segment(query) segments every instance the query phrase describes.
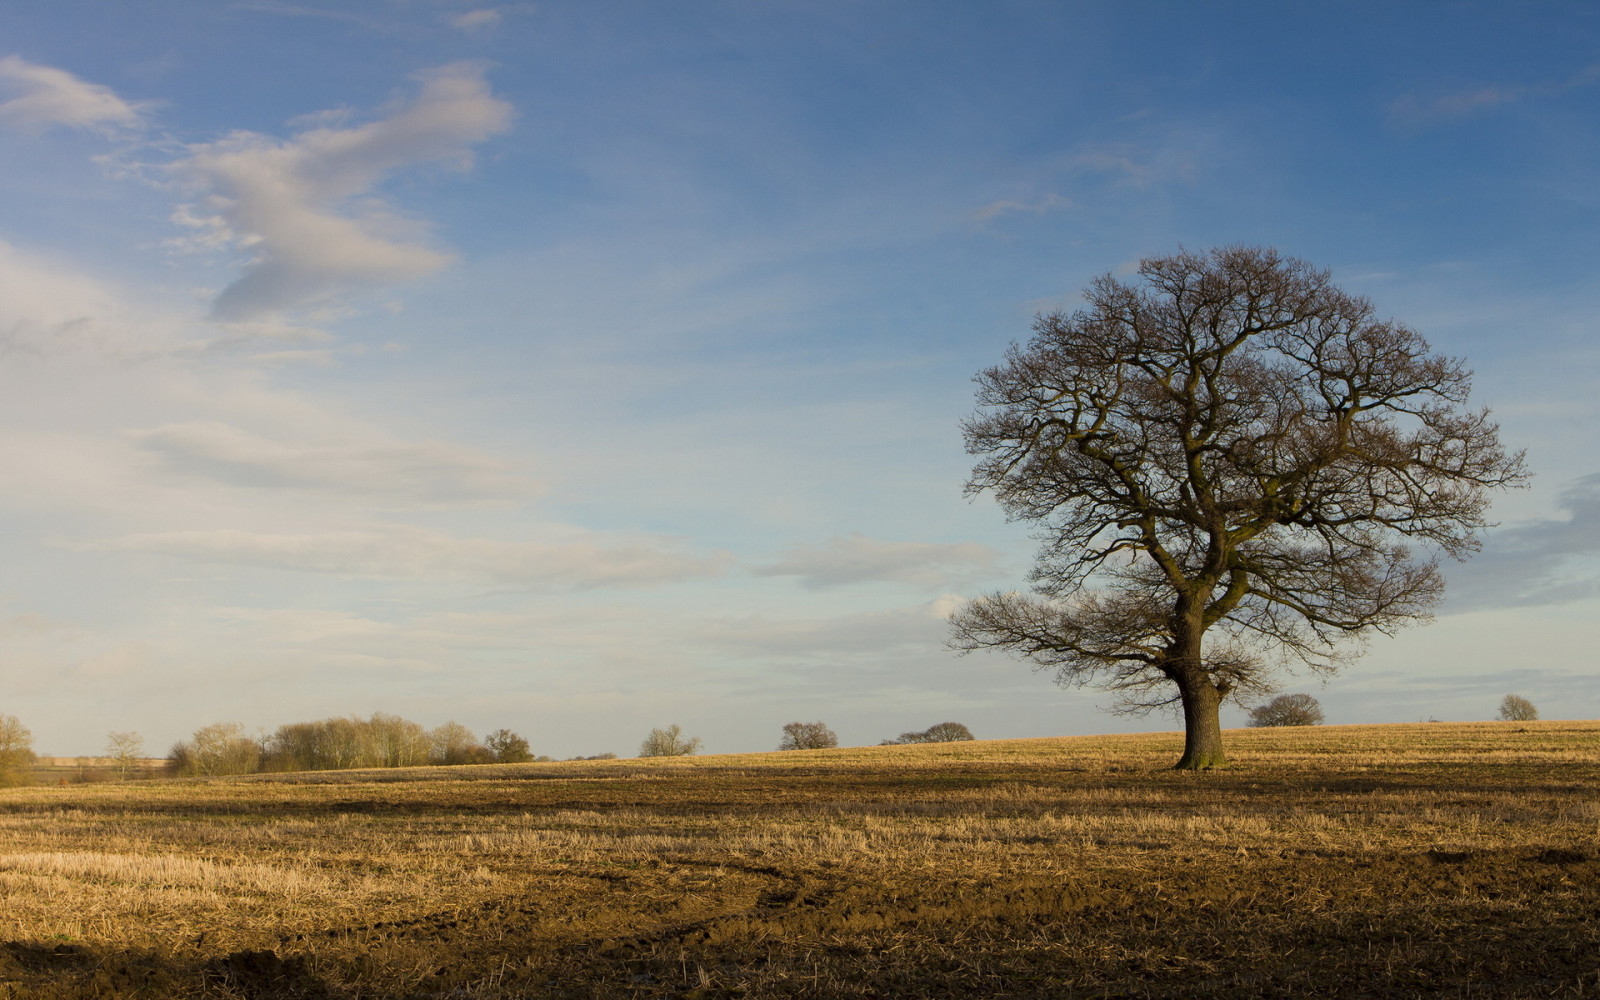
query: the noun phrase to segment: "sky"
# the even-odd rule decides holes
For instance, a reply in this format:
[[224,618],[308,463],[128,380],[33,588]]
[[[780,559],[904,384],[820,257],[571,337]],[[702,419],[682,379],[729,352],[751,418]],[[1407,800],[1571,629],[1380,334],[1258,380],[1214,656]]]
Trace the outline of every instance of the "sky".
[[714,753],[773,749],[786,722],[824,720],[851,746],[954,719],[983,739],[1173,729],[1172,718],[1109,715],[1110,695],[1060,687],[1007,656],[950,653],[944,617],[967,597],[1024,586],[1036,543],[986,496],[969,498],[961,422],[974,411],[972,377],[1100,274],[1130,275],[1141,257],[1244,242],[1308,260],[1476,371],[1474,403],[1493,408],[1508,446],[1527,450],[1532,486],[1499,497],[1482,553],[1456,566],[1435,622],[1384,638],[1333,679],[1287,675],[1283,690],[1314,693],[1332,724],[1492,718],[1504,693],[1525,695],[1549,718],[1600,718],[1595,651],[1600,591],[1600,8],[1588,3],[702,2],[453,3],[446,0],[59,0],[0,6],[0,712],[19,716],[41,754],[97,754],[111,731],[138,731],[152,756],[204,724],[236,720],[250,729],[375,711],[521,733],[543,755],[632,754],[649,728],[677,723]]

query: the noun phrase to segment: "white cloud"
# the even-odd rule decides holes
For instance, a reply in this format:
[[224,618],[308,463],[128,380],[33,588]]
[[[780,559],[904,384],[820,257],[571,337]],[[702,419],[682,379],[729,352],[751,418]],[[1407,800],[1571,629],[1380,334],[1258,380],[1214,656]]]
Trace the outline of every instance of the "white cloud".
[[986,221],[1005,215],[1021,213],[1041,215],[1051,211],[1068,209],[1074,206],[1070,199],[1053,193],[1031,201],[1023,201],[1012,199],[1005,199],[992,202],[976,210],[973,215],[976,220]]
[[959,596],[946,594],[923,604],[815,618],[772,618],[764,615],[745,618],[707,621],[697,624],[689,640],[696,644],[745,656],[787,662],[818,660],[837,661],[840,657],[879,656],[899,647],[942,651],[949,614],[963,602]]
[[125,101],[105,86],[86,82],[63,70],[31,63],[14,55],[0,59],[0,88],[21,94],[0,104],[0,121],[33,130],[59,125],[105,131],[114,126],[135,127],[141,122],[140,107]]
[[169,313],[137,301],[116,288],[63,264],[20,250],[0,238],[0,354],[17,353],[40,357],[86,352],[124,358],[175,349],[187,336],[184,325]]
[[465,168],[471,164],[471,146],[509,128],[512,106],[491,94],[478,63],[455,63],[418,75],[422,86],[416,98],[377,121],[351,128],[321,127],[306,129],[287,141],[246,131],[193,148],[172,168],[201,194],[197,202],[181,208],[173,219],[192,230],[195,246],[228,246],[249,256],[244,275],[220,293],[213,305],[213,316],[223,321],[256,320],[285,310],[323,303],[349,288],[404,281],[435,271],[450,261],[448,255],[425,244],[417,227],[372,195],[375,187],[389,174],[406,166],[443,161]]
[[502,14],[499,10],[491,8],[482,8],[459,13],[449,18],[452,26],[464,31],[471,31],[492,28],[498,26],[502,19]]
[[361,578],[477,581],[520,586],[547,586],[576,588],[645,587],[723,574],[729,559],[723,554],[700,555],[678,551],[659,538],[606,544],[587,540],[547,543],[465,538],[398,524],[383,524],[361,529],[310,534],[278,534],[226,529],[138,533],[101,541],[66,543],[63,547],[84,551],[144,552],[215,563],[242,565]]
[[819,545],[799,546],[787,550],[776,562],[755,567],[750,571],[759,576],[797,576],[808,589],[871,581],[895,582],[919,586],[950,587],[996,570],[997,554],[993,548],[977,543],[955,543],[951,544],[886,541],[853,534],[848,536],[832,538]]
[[1600,596],[1600,473],[1582,477],[1562,492],[1557,504],[1568,516],[1533,520],[1487,532],[1484,551],[1464,564],[1446,566],[1449,583],[1446,610],[1453,613],[1496,608],[1563,604]]
[[1415,124],[1424,124],[1467,117],[1525,101],[1557,97],[1600,81],[1600,63],[1583,68],[1566,79],[1525,84],[1492,83],[1451,91],[1438,92],[1431,95],[1409,94],[1399,97],[1389,105],[1390,119]]
[[377,497],[391,505],[424,504],[524,499],[537,492],[533,484],[499,461],[468,448],[439,442],[413,442],[383,438],[351,441],[347,434],[329,442],[291,443],[270,439],[221,421],[210,420],[169,424],[129,433],[143,448],[160,456],[168,468],[189,475],[245,488],[282,488],[341,491]]

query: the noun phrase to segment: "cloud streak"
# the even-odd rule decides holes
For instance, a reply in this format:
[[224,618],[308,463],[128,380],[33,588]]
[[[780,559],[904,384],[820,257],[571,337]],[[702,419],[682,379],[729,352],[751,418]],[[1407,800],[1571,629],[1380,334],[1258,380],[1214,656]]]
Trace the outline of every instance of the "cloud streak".
[[145,450],[161,457],[167,467],[180,473],[243,488],[279,488],[344,492],[376,497],[393,505],[524,500],[538,492],[534,484],[512,472],[505,464],[468,448],[436,442],[370,441],[303,444],[278,442],[217,420],[168,424],[129,435]]
[[442,162],[464,169],[472,163],[471,147],[510,128],[511,104],[490,94],[481,63],[454,63],[418,75],[420,90],[414,99],[376,121],[350,128],[312,127],[284,141],[252,132],[239,132],[215,142],[193,146],[171,169],[201,196],[179,210],[173,220],[193,231],[191,243],[211,247],[226,246],[249,256],[244,274],[220,293],[212,304],[213,317],[222,321],[261,320],[287,311],[322,304],[349,290],[406,281],[438,270],[451,260],[449,255],[426,244],[413,221],[403,218],[373,193],[384,177],[409,166]]
[[87,82],[63,70],[31,63],[15,55],[0,58],[0,92],[9,91],[18,95],[0,103],[0,121],[31,131],[41,131],[53,125],[107,132],[122,128],[137,128],[142,122],[142,107],[124,100],[108,87]]
[[997,562],[996,550],[978,543],[957,543],[951,544],[884,541],[857,534],[829,539],[819,545],[799,546],[787,550],[776,562],[753,567],[750,572],[759,576],[795,576],[809,590],[866,582],[891,582],[917,586],[952,587],[978,576],[994,573]]
[[506,585],[578,589],[647,587],[724,574],[729,560],[723,553],[703,555],[678,551],[657,540],[607,545],[591,541],[552,543],[502,541],[483,538],[466,538],[392,523],[356,530],[301,534],[277,534],[228,529],[139,533],[101,541],[69,543],[62,547],[83,551],[112,551],[172,556],[203,562],[251,566],[355,578],[475,581]]
[[1600,472],[1579,479],[1563,492],[1557,504],[1568,517],[1545,519],[1496,530],[1489,535],[1484,551],[1466,564],[1448,569],[1450,590],[1446,611],[1453,613],[1502,607],[1520,607],[1561,604],[1600,595],[1600,569],[1591,562],[1600,552]]
[[1555,97],[1600,81],[1600,63],[1584,68],[1566,79],[1552,82],[1520,85],[1489,84],[1426,96],[1409,93],[1395,100],[1389,106],[1390,117],[1398,121],[1423,124],[1464,118],[1525,101]]

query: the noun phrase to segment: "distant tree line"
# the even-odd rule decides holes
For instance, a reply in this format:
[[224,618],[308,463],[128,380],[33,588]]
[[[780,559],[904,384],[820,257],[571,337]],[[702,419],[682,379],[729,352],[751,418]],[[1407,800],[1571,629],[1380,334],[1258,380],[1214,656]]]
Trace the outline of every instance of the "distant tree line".
[[234,775],[246,773],[521,762],[552,760],[532,755],[527,739],[505,728],[489,734],[480,742],[465,726],[452,720],[432,729],[395,715],[375,713],[368,718],[340,717],[284,725],[262,738],[250,737],[240,723],[218,723],[198,729],[190,739],[174,744],[168,755],[169,768],[179,775]]
[[893,745],[969,741],[974,739],[973,733],[963,723],[946,721],[935,725],[923,731],[904,732],[897,738],[883,740],[879,745]]

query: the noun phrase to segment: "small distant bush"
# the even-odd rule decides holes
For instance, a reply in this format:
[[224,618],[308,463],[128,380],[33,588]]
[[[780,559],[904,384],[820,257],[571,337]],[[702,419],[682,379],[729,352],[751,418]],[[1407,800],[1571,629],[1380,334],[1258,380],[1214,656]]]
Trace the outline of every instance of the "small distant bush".
[[794,722],[783,725],[783,737],[778,747],[779,751],[830,748],[838,746],[838,738],[834,731],[821,721],[808,723]]
[[1309,694],[1298,693],[1281,695],[1251,710],[1248,724],[1253,727],[1280,727],[1317,725],[1323,723],[1324,715],[1317,700]]
[[[588,756],[575,756],[568,759],[574,761],[595,760],[610,760],[617,759],[618,755],[612,752],[604,752],[604,753]],[[547,757],[539,757],[539,761],[547,761],[552,758]]]
[[680,727],[675,723],[664,729],[653,729],[641,744],[638,756],[643,757],[665,757],[691,755],[698,752],[703,742],[697,737],[685,738]]
[[898,738],[885,740],[879,745],[891,745],[969,741],[974,739],[973,733],[963,724],[958,722],[942,722],[922,731],[901,733]]
[[1507,694],[1502,700],[1499,710],[1499,719],[1506,721],[1534,721],[1538,719],[1538,712],[1536,708],[1528,699],[1512,694]]

